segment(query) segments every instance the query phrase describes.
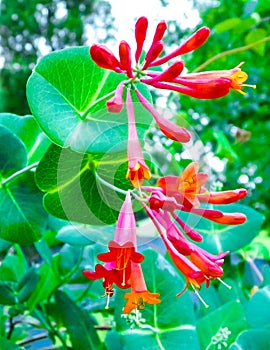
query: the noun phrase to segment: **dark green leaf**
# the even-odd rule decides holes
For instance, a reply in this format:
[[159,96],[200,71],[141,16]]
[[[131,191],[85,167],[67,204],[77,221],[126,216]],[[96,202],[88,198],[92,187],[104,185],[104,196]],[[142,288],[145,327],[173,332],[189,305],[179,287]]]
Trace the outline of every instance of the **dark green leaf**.
[[253,330],[248,330],[241,333],[240,333],[235,342],[231,345],[229,349],[232,350],[266,350],[270,348],[270,344],[269,329],[251,329]]
[[6,178],[15,172],[26,166],[27,162],[27,156],[26,149],[24,145],[21,140],[14,135],[9,129],[0,125],[0,176]]
[[113,158],[110,154],[106,155],[100,160],[92,159],[90,155],[78,153],[52,145],[38,166],[36,173],[36,180],[40,189],[47,192],[44,198],[44,205],[49,213],[62,219],[95,225],[111,224],[115,222],[118,216],[118,212],[122,204],[122,201],[116,192],[98,180],[97,174],[110,184],[122,189],[126,189],[130,188],[130,183],[125,179],[126,173],[126,165],[123,161],[123,154],[114,154]]
[[0,214],[1,238],[11,242],[18,243],[24,245],[31,244],[39,239],[45,228],[47,217],[48,216],[43,207],[42,202],[42,194],[36,186],[34,179],[34,174],[31,172],[27,172],[17,177],[0,189]]
[[[14,289],[12,287],[12,283],[4,282],[0,282],[0,304],[5,305],[12,305],[16,304],[17,300],[16,298]],[[14,286],[14,283],[13,284]]]
[[27,300],[34,290],[35,289],[40,278],[39,274],[37,272],[36,268],[32,267],[27,272],[23,277],[19,284],[17,289],[18,291],[18,300],[21,302]]
[[34,118],[31,115],[21,116],[9,113],[0,113],[0,124],[1,124],[13,132],[24,144],[27,150],[28,157],[29,163],[33,163],[39,160],[45,152],[49,146],[50,142],[49,140],[41,130]]
[[246,313],[247,319],[252,328],[258,328],[269,327],[270,325],[270,317],[269,313],[270,303],[270,286],[266,286],[255,293],[249,301],[246,306]]
[[22,350],[25,349],[15,344],[11,341],[6,339],[6,338],[0,336],[0,340],[1,348],[4,350]]
[[57,291],[55,294],[55,300],[60,313],[60,317],[69,334],[73,349],[88,350],[96,350],[100,344],[100,341],[94,328],[93,322],[87,313],[78,306],[77,306],[73,300],[68,297],[65,293],[61,291]]
[[[206,349],[213,350],[217,348],[213,343],[213,337],[216,337],[218,339],[223,338],[227,344],[231,344],[235,339],[237,335],[241,331],[247,328],[247,323],[245,317],[243,308],[240,302],[235,301],[231,301],[217,309],[212,312],[210,312],[204,317],[198,320],[197,325],[197,329],[201,345],[201,349]],[[222,332],[227,333],[228,338],[224,337],[219,337],[217,333]]]

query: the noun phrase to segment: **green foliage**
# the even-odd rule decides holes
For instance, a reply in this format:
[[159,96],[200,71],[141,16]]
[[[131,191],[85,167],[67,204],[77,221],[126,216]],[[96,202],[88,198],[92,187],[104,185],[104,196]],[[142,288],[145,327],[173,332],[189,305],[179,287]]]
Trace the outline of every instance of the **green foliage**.
[[[178,174],[188,162],[188,153],[207,165],[206,156],[210,154],[211,181],[221,181],[224,189],[246,186],[250,194],[241,204],[210,206],[224,212],[238,212],[246,214],[247,222],[241,225],[225,226],[188,213],[178,214],[187,224],[201,233],[204,239],[198,246],[214,254],[224,250],[232,253],[224,262],[224,282],[233,288],[229,289],[218,280],[202,286],[199,293],[210,307],[206,309],[189,287],[183,295],[176,297],[186,286],[186,282],[164,252],[164,246],[153,227],[151,233],[140,205],[134,205],[139,235],[139,250],[145,257],[142,267],[148,290],[160,294],[161,304],[146,305],[137,314],[123,315],[124,293],[130,290],[118,289],[110,299],[110,309],[105,309],[106,301],[102,280],[90,281],[83,276],[83,270],[94,271],[98,254],[107,251],[107,244],[113,237],[115,226],[125,193],[131,186],[127,178],[127,128],[126,107],[119,114],[107,113],[106,102],[111,97],[123,76],[97,67],[89,56],[89,47],[84,46],[84,30],[86,22],[95,23],[95,12],[108,26],[107,39],[112,25],[108,4],[100,1],[34,1],[3,0],[1,14],[1,49],[5,57],[4,67],[1,76],[1,110],[8,111],[0,115],[0,349],[10,350],[42,348],[39,342],[35,343],[34,333],[38,330],[38,341],[46,337],[46,348],[66,349],[156,349],[211,350],[227,348],[233,350],[242,349],[263,350],[269,348],[269,303],[270,283],[269,264],[270,256],[268,194],[270,186],[269,173],[269,136],[270,124],[268,120],[269,86],[263,83],[268,75],[269,58],[266,54],[269,43],[269,1],[219,1],[219,6],[200,4],[203,24],[212,28],[211,37],[205,45],[183,57],[190,72],[212,69],[230,69],[245,60],[244,70],[249,74],[248,83],[257,84],[257,91],[248,90],[244,97],[233,92],[228,96],[214,101],[196,100],[175,94],[169,95],[167,107],[176,111],[176,123],[189,125],[195,139],[187,147],[168,140],[154,128],[150,128],[152,117],[142,108],[132,90],[139,140],[142,145],[148,140],[146,160],[154,170],[154,177],[167,172]],[[51,53],[39,59],[32,72],[33,65],[41,54],[38,42],[43,38]],[[139,91],[151,102],[159,97],[138,83]],[[197,154],[199,139],[207,146],[204,154]],[[61,6],[65,6],[66,16],[57,17],[57,11]],[[174,42],[182,40],[176,28],[173,37]],[[27,85],[27,105],[24,85],[30,75]],[[185,29],[185,34],[189,35],[194,29]],[[217,161],[223,165],[222,170],[215,165]]]

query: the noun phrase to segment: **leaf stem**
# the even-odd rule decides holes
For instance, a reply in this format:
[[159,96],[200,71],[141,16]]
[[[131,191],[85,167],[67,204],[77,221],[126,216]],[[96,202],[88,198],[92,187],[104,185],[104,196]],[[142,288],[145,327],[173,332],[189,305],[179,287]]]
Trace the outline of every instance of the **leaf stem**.
[[106,98],[112,97],[115,93],[116,90],[114,90],[107,94],[94,101],[86,110],[81,116],[81,119],[84,120],[86,119],[89,112],[94,106],[102,101],[108,99]]
[[95,173],[96,179],[101,183],[107,187],[115,191],[123,194],[126,195],[128,192],[113,185],[100,177],[96,171]]
[[270,41],[270,36],[264,38],[250,44],[246,45],[236,48],[222,52],[212,57],[206,61],[196,68],[193,72],[199,72],[211,63],[223,57],[237,53],[242,51],[246,51],[261,44],[265,42]]
[[6,184],[22,174],[32,169],[37,167],[39,163],[40,162],[36,162],[14,173],[9,177],[7,179],[3,180],[1,184],[3,185],[7,185]]

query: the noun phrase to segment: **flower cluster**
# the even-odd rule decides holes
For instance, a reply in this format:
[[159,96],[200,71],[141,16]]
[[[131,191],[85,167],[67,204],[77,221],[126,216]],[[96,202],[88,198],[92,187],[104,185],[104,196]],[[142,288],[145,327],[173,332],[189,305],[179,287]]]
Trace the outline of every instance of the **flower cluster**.
[[[215,192],[209,192],[204,186],[208,178],[207,174],[199,172],[199,167],[198,163],[191,162],[179,177],[173,176],[167,176],[159,179],[156,186],[141,187],[142,195],[142,205],[155,226],[172,260],[177,268],[186,277],[186,287],[176,295],[180,296],[190,285],[196,293],[203,282],[208,287],[212,279],[220,279],[223,275],[222,265],[228,252],[221,252],[217,255],[211,254],[198,246],[195,242],[200,242],[203,238],[200,234],[183,222],[179,216],[178,212],[189,212],[220,224],[233,225],[243,224],[246,220],[246,216],[240,213],[225,213],[219,210],[199,208],[202,201],[214,204],[227,204],[235,202],[245,197],[248,192],[244,189]],[[103,286],[108,299],[107,306],[108,308],[110,298],[114,294],[113,285],[123,289],[130,288],[131,292],[124,295],[127,300],[124,310],[124,314],[130,313],[133,309],[140,310],[146,303],[153,304],[160,303],[159,294],[149,292],[146,285],[141,267],[144,257],[137,251],[136,234],[136,223],[132,207],[131,191],[128,191],[119,215],[114,238],[108,245],[109,252],[98,254],[98,259],[105,265],[97,264],[94,272],[84,270],[84,275],[91,280],[103,279]]]
[[[209,28],[203,26],[172,52],[162,56],[164,47],[163,38],[167,28],[166,22],[162,21],[158,23],[149,49],[144,53],[143,48],[147,33],[148,21],[146,17],[140,17],[135,24],[135,31],[136,49],[133,61],[130,46],[126,41],[121,41],[119,45],[119,60],[106,46],[99,44],[93,44],[90,48],[90,54],[93,60],[98,66],[126,75],[127,79],[121,82],[116,89],[113,97],[106,102],[108,112],[119,113],[124,105],[124,90],[126,86],[126,101],[129,131],[128,146],[128,156],[129,162],[127,176],[133,186],[138,188],[142,183],[144,179],[150,179],[151,173],[142,156],[136,130],[134,114],[130,89],[135,90],[136,96],[140,103],[150,112],[161,131],[167,137],[175,141],[184,143],[190,141],[191,135],[186,129],[179,126],[161,116],[137,88],[136,83],[142,83],[155,88],[175,91],[199,99],[214,99],[227,95],[232,88],[243,94],[242,87],[249,85],[244,84],[248,76],[241,69],[242,63],[233,69],[198,73],[184,74],[185,63],[178,57],[197,49],[205,43],[210,34]],[[163,64],[169,64],[168,68],[162,69]],[[161,72],[155,70],[157,66],[161,68]],[[170,61],[176,57],[176,61]]]
[[[127,145],[128,165],[127,176],[134,188],[126,192],[125,200],[120,211],[113,240],[108,243],[108,251],[96,256],[101,263],[96,264],[95,271],[84,271],[84,276],[91,280],[102,279],[108,308],[110,299],[114,293],[114,287],[131,290],[123,296],[127,299],[123,313],[128,314],[134,310],[142,310],[146,304],[157,304],[161,302],[157,291],[149,292],[146,285],[141,264],[145,258],[138,250],[136,239],[136,222],[132,206],[132,196],[139,201],[155,227],[177,269],[186,277],[186,287],[176,295],[180,296],[190,285],[196,294],[204,282],[208,288],[211,280],[220,279],[223,275],[222,265],[228,252],[224,252],[214,255],[199,247],[198,243],[202,241],[202,235],[183,221],[180,216],[181,212],[191,213],[220,224],[233,225],[243,224],[246,220],[246,216],[240,213],[225,213],[220,210],[205,208],[201,203],[218,204],[229,204],[242,199],[247,195],[247,191],[241,188],[236,190],[213,192],[208,191],[205,186],[208,180],[208,175],[199,171],[199,163],[191,162],[179,176],[166,176],[159,178],[155,186],[143,186],[144,179],[151,180],[151,172],[145,161],[137,133],[134,105],[134,97],[152,115],[156,123],[165,136],[175,141],[184,143],[190,141],[191,135],[187,130],[173,123],[162,116],[139,90],[135,84],[139,82],[156,88],[171,90],[197,98],[212,99],[225,96],[232,88],[241,93],[247,74],[241,70],[240,65],[230,70],[212,71],[197,73],[184,74],[184,62],[180,60],[168,62],[198,48],[209,38],[210,30],[206,27],[202,27],[171,53],[163,55],[163,39],[167,26],[163,20],[158,24],[150,48],[144,53],[143,48],[149,23],[145,17],[140,17],[136,23],[135,28],[136,49],[134,57],[135,61],[133,66],[130,45],[125,41],[121,41],[119,48],[119,59],[104,45],[93,44],[90,49],[90,55],[96,64],[105,69],[109,69],[127,76],[117,87],[112,98],[106,102],[108,111],[119,114],[124,105],[123,95],[125,99],[128,126],[128,138]],[[161,65],[171,63],[163,71]],[[161,66],[161,72],[152,68]],[[139,195],[135,192],[139,188]]]

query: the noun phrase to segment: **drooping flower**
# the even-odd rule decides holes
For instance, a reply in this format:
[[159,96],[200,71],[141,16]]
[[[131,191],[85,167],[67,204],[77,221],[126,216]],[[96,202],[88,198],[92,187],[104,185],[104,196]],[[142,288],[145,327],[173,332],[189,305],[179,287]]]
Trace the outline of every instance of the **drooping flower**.
[[130,180],[132,184],[135,188],[139,188],[142,184],[144,178],[148,180],[151,178],[151,174],[150,170],[146,164],[143,155],[140,143],[138,138],[135,120],[134,108],[130,92],[130,89],[127,89],[126,105],[128,118],[128,145],[127,149],[128,155],[128,169],[126,177]]
[[[109,252],[98,254],[97,258],[101,261],[105,263],[104,266],[97,264],[95,268],[95,272],[85,270],[82,274],[89,279],[94,280],[103,278],[103,286],[105,290],[105,294],[109,299],[113,294],[113,284],[120,288],[130,288],[131,263],[140,264],[144,259],[143,255],[137,252],[136,231],[136,223],[132,207],[130,192],[128,191],[124,202],[120,211],[115,231],[114,240],[108,243]],[[107,307],[109,302],[107,301]]]
[[134,309],[139,310],[143,310],[146,303],[151,304],[157,304],[161,302],[161,300],[157,298],[161,295],[158,293],[152,293],[148,291],[140,264],[131,262],[131,278],[130,276],[131,284],[131,292],[124,294],[124,298],[127,299],[124,309],[124,314],[127,314],[133,311]]

